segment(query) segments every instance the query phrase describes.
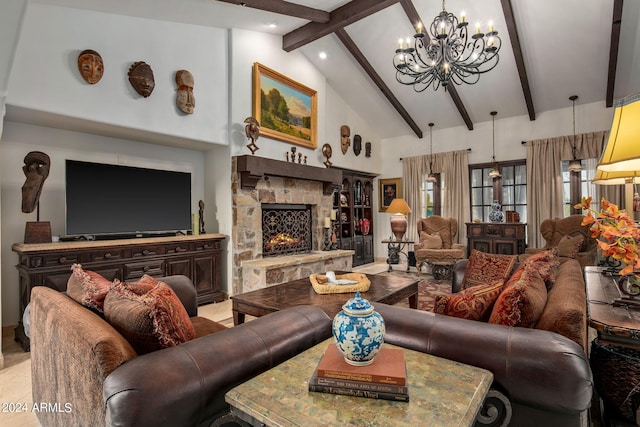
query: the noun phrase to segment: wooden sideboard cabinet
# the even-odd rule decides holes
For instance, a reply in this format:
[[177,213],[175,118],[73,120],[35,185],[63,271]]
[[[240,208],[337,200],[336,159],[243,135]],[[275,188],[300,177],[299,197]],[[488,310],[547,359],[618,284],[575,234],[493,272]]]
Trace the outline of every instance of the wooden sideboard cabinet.
[[36,244],[14,243],[11,249],[19,255],[19,261],[16,267],[19,273],[20,299],[20,322],[15,332],[15,337],[25,350],[29,350],[29,341],[24,332],[22,324],[22,316],[30,298],[31,290],[36,286],[46,286],[62,292],[66,290],[67,282],[71,273],[71,266],[75,263],[81,264],[84,269],[97,272],[109,280],[134,281],[146,274],[156,277],[171,275],[185,275],[192,280],[197,292],[198,305],[225,300],[221,287],[221,263],[222,243],[225,238],[222,234],[197,235],[111,240],[61,242]]
[[467,255],[468,257],[472,249],[487,253],[513,255],[524,253],[526,245],[526,223],[473,223],[466,223],[468,243]]

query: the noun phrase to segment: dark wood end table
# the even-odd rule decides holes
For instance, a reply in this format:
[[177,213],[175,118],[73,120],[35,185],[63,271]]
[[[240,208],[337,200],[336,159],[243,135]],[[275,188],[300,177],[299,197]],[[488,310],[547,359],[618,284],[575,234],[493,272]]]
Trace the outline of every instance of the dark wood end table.
[[[309,277],[237,295],[231,297],[234,326],[245,322],[245,315],[258,317],[294,306],[305,305],[312,305],[320,307],[332,318],[339,312],[346,301],[353,297],[354,293],[326,294],[317,294],[311,284]],[[363,297],[372,303],[377,302],[393,305],[408,297],[410,308],[417,309],[418,287],[419,280],[412,278],[398,277],[387,275],[368,274],[367,276],[371,282],[371,286],[367,292],[362,293]],[[336,274],[343,274],[346,272],[336,272]]]

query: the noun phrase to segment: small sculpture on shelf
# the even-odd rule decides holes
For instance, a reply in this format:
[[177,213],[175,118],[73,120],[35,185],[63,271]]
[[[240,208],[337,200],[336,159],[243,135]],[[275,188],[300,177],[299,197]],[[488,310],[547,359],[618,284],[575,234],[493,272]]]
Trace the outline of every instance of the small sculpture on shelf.
[[25,157],[22,169],[25,175],[26,180],[22,188],[22,213],[31,213],[36,209],[36,222],[26,222],[24,243],[40,243],[51,242],[51,227],[50,222],[40,222],[39,201],[44,182],[49,175],[51,163],[50,157],[46,153],[38,151],[31,151]]
[[206,232],[204,226],[204,209],[205,205],[203,200],[199,200],[199,234],[205,234]]
[[331,145],[327,144],[324,144],[322,148],[322,153],[326,160],[322,163],[328,168],[333,164],[330,160],[330,159],[332,155],[332,149]]
[[246,123],[245,130],[245,134],[248,139],[250,139],[251,143],[247,145],[253,156],[259,148],[255,143],[260,135],[260,123],[253,117],[248,117],[243,121]]

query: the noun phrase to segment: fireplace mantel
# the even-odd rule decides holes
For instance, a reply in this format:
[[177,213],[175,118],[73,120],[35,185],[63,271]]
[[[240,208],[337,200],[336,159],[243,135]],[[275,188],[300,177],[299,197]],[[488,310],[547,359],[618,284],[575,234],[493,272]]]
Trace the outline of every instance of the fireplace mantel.
[[282,161],[249,155],[237,156],[237,172],[239,175],[240,187],[243,189],[255,189],[257,182],[262,178],[268,176],[274,176],[308,180],[321,182],[323,185],[323,193],[326,195],[331,195],[335,189],[341,185],[342,179],[342,172],[336,169],[315,167],[309,165]]

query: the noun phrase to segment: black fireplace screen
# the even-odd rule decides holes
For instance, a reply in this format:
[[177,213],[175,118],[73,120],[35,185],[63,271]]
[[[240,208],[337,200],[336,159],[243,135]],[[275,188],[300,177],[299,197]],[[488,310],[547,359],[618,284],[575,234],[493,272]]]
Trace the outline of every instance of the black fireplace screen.
[[263,256],[273,256],[287,254],[304,253],[312,251],[312,227],[311,208],[309,205],[287,204],[262,204],[262,213],[263,251]]

